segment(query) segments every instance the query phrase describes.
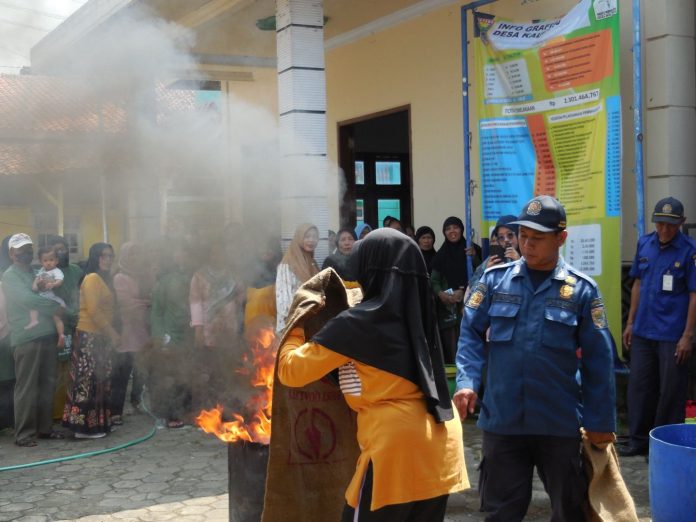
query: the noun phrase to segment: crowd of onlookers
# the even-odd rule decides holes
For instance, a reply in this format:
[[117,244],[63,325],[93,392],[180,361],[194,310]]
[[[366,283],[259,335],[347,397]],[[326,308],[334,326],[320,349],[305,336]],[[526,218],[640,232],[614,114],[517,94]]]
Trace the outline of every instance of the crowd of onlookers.
[[[262,239],[241,254],[228,237],[221,241],[195,239],[151,245],[126,242],[117,253],[109,243],[92,244],[86,262],[77,264],[70,262],[67,242],[60,236],[51,237],[35,251],[32,238],[22,233],[6,237],[1,248],[2,292],[0,296],[0,428],[13,427],[18,446],[34,446],[40,438],[63,438],[65,431],[53,431],[53,420],[58,420],[78,438],[101,438],[122,423],[126,401],[139,410],[143,388],[147,388],[152,411],[172,429],[191,423],[199,411],[220,404],[240,409],[245,404],[235,391],[242,377],[234,369],[244,364],[245,353],[264,328],[282,331],[296,289],[320,270],[314,254],[320,238],[316,225],[300,224],[283,255],[279,239]],[[438,307],[438,319],[447,362],[452,364],[456,350],[456,335],[467,285],[467,258],[475,269],[481,262],[481,247],[467,248],[462,220],[453,216],[443,222],[444,240],[439,250],[435,250],[436,234],[431,227],[405,228],[397,218],[387,217],[381,226],[398,229],[416,240],[426,261]],[[332,267],[347,282],[353,281],[348,260],[354,242],[373,231],[369,224],[328,233],[329,253],[321,268]]]

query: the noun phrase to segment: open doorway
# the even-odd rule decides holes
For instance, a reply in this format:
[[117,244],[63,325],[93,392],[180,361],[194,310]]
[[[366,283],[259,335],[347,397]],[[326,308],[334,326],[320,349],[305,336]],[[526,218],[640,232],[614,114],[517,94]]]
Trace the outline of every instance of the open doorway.
[[412,186],[410,132],[410,107],[405,106],[339,123],[339,164],[346,176],[346,190],[340,205],[340,219],[342,227],[365,223],[374,228],[380,227],[384,218],[389,215],[397,218],[405,225],[412,224]]

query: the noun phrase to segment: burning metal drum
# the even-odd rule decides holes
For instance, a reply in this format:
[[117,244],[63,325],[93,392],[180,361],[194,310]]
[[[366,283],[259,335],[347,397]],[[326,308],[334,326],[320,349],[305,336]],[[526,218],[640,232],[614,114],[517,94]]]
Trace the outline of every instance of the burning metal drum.
[[230,522],[260,522],[264,505],[265,484],[269,452],[269,445],[244,441],[240,441],[228,444],[228,470],[229,518]]

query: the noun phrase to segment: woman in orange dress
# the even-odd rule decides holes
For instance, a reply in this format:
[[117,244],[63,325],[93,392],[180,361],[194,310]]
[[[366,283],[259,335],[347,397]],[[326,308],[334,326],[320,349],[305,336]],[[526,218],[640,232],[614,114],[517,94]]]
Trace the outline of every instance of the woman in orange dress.
[[361,452],[356,469],[345,495],[344,521],[440,521],[444,519],[448,495],[469,486],[464,460],[461,422],[449,396],[435,314],[426,266],[417,244],[402,233],[389,229],[379,229],[355,244],[349,265],[364,291],[363,302],[331,319],[312,339],[306,339],[302,327],[293,330],[279,352],[278,377],[286,386],[303,386],[338,369],[339,383],[348,405],[357,412],[357,437]]

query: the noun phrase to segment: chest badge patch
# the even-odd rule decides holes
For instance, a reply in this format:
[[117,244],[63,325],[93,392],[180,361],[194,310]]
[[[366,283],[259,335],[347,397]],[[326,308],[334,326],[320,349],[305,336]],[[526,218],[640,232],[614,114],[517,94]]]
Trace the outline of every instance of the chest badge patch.
[[466,304],[467,307],[474,309],[478,309],[482,302],[484,298],[483,292],[477,290],[471,294]]
[[574,288],[568,284],[564,284],[560,289],[559,293],[561,298],[566,299],[570,299],[572,296],[574,292]]
[[573,276],[572,275],[568,275],[565,279],[565,283],[566,283],[569,285],[574,285],[577,283],[577,279]]
[[679,268],[681,265],[682,264],[678,261],[677,260],[674,264],[675,269],[676,268]]

